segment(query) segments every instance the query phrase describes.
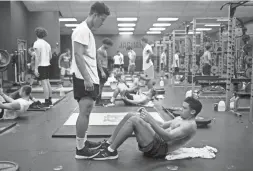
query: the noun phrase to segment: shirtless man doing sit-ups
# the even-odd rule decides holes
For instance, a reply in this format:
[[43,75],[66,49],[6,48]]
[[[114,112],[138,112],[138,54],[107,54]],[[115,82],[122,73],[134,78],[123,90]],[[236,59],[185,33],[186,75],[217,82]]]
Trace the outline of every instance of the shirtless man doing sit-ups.
[[145,156],[155,158],[165,157],[169,153],[178,149],[184,145],[190,140],[191,140],[196,133],[197,129],[195,118],[198,115],[202,108],[202,105],[200,101],[191,97],[187,97],[183,103],[183,110],[182,115],[172,120],[161,123],[155,120],[145,109],[146,108],[141,108],[140,113],[130,113],[125,116],[118,125],[114,131],[112,135],[108,140],[101,143],[100,147],[101,151],[92,159],[98,160],[118,159],[118,154],[117,150],[122,143],[134,132],[138,143],[139,149]]

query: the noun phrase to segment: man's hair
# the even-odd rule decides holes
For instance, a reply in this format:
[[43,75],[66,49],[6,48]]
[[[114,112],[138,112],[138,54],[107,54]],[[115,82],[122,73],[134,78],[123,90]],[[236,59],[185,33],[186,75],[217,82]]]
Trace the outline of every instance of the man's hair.
[[103,39],[102,42],[104,44],[111,46],[113,46],[113,42],[109,37],[108,39],[107,37]]
[[91,7],[89,14],[90,15],[94,14],[95,13],[96,13],[101,16],[101,15],[105,15],[104,14],[108,16],[110,15],[110,11],[108,7],[102,2],[95,2]]
[[141,40],[142,41],[146,43],[148,43],[148,39],[146,37],[142,37]]
[[202,105],[200,101],[192,97],[188,97],[183,101],[187,103],[188,103],[191,110],[195,110],[195,115],[194,113],[195,117],[200,113],[200,112],[202,108]]
[[41,39],[47,36],[47,34],[48,34],[46,29],[41,27],[37,27],[36,29],[35,27],[35,33],[37,37]]
[[125,49],[128,50],[132,50],[132,48],[133,47],[129,46]]
[[211,46],[212,45],[207,45],[205,46],[206,50],[210,50]]
[[115,79],[119,80],[123,74],[122,72],[119,72],[115,73]]
[[30,95],[32,90],[31,86],[27,85],[23,85],[25,86],[22,86],[22,92],[26,93],[24,94],[28,96]]
[[152,97],[154,97],[156,94],[156,92],[152,87],[151,92]]

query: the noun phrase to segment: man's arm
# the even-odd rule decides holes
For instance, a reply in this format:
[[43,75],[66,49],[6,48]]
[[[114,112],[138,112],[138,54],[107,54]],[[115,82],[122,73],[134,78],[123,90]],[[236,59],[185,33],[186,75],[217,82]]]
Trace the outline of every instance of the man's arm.
[[38,70],[38,67],[41,60],[40,50],[37,48],[35,48],[35,55],[36,53],[35,60],[35,70]]
[[177,67],[179,67],[179,56],[177,54],[176,59],[175,57]]
[[87,71],[85,63],[86,63],[85,59],[83,58],[83,54],[84,55],[89,58],[91,58],[88,53],[87,48],[88,50],[88,46],[77,42],[74,42],[74,55],[76,62],[77,67],[79,70],[81,74],[85,81],[91,82],[89,81],[91,80],[89,74],[88,76],[88,71]]
[[149,62],[151,59],[153,55],[153,54],[152,50],[147,50],[148,56],[147,61]]
[[101,61],[103,57],[103,55],[101,51],[99,50],[97,50],[97,66],[101,73],[104,73],[102,66]]
[[0,103],[0,107],[1,109],[16,110],[20,110],[21,108],[20,104],[17,102],[10,102],[12,103],[8,103],[4,104]]
[[5,101],[9,103],[14,101],[14,99],[10,97],[3,93],[3,89],[1,87],[0,90],[0,94],[4,99]]
[[64,54],[61,54],[58,60],[58,64],[59,68],[61,67],[60,63],[62,59]]

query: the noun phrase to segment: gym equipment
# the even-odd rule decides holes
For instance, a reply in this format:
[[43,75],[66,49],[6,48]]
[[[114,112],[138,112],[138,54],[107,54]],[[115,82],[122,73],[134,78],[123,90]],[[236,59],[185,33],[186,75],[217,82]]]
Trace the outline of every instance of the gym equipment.
[[165,93],[165,89],[163,88],[156,88],[158,89],[154,89],[156,93],[156,95],[164,95]]
[[251,68],[247,68],[245,72],[245,76],[248,78],[251,78],[252,74],[252,69]]
[[242,40],[245,44],[250,40],[250,36],[248,35],[244,35],[242,36]]
[[0,170],[3,171],[18,171],[19,169],[19,165],[17,163],[9,161],[0,161]]
[[12,122],[1,120],[0,121],[0,134],[1,134],[14,127],[17,125],[17,122]]
[[11,60],[11,57],[9,53],[5,50],[0,49],[0,68],[4,68],[4,67],[8,66]]
[[[88,130],[88,137],[97,137],[95,138],[101,137],[105,138],[106,137],[110,137],[115,128],[119,121],[123,117],[129,112],[133,111],[137,111],[140,107],[134,106],[130,106],[126,107],[112,107],[114,108],[106,107],[102,107],[94,108],[90,116],[91,118],[94,122],[90,123]],[[76,127],[75,125],[78,114],[74,114],[72,113],[65,123],[63,125],[56,129],[52,136],[53,138],[57,137],[58,138],[75,138],[76,134]],[[164,119],[157,112],[154,108],[146,108],[146,110],[154,116],[159,119]]]
[[252,52],[253,46],[250,44],[245,44],[243,47],[243,51],[248,53],[251,52]]
[[246,55],[244,58],[245,63],[249,65],[253,64],[252,63],[252,56]]
[[217,75],[219,71],[219,68],[216,66],[212,66],[211,68],[211,72],[213,75]]

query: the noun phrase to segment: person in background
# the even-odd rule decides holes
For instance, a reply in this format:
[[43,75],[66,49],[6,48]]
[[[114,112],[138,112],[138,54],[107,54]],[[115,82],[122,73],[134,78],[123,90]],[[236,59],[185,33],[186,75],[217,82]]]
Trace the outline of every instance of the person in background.
[[121,63],[121,56],[117,53],[113,58],[114,63],[113,68],[114,66],[114,72],[119,72],[120,71]]
[[128,72],[132,77],[134,74],[135,70],[135,66],[136,54],[133,50],[132,47],[128,46],[127,48],[129,60]]
[[99,93],[98,97],[96,101],[96,104],[99,104],[101,100],[102,92],[105,83],[106,83],[109,76],[108,66],[108,62],[107,49],[114,45],[113,44],[112,40],[108,38],[104,38],[102,41],[102,45],[97,51],[97,58],[98,74],[100,81],[99,89]]
[[176,50],[176,53],[174,54],[172,67],[174,71],[173,75],[174,79],[174,80],[178,80],[179,68],[179,57],[180,53],[179,50]]
[[64,53],[60,55],[59,59],[58,60],[58,65],[60,69],[61,87],[62,85],[63,87],[64,79],[65,75],[70,75],[71,58],[71,54],[70,49],[66,49]]
[[119,51],[117,51],[117,53],[120,57],[120,71],[123,72],[124,72],[124,55]]
[[34,79],[36,79],[35,72],[35,63],[36,55],[35,51],[31,46],[28,50],[28,52],[31,57],[31,61],[28,65],[28,73],[31,74],[30,82],[29,85],[32,86],[34,82]]
[[35,74],[41,82],[43,88],[45,100],[44,104],[43,102],[44,107],[48,107],[52,106],[52,89],[49,81],[50,73],[50,61],[52,57],[51,48],[51,47],[48,42],[47,42],[43,39],[48,35],[47,30],[41,27],[37,27],[35,30],[35,33],[37,37],[37,39],[34,43],[33,48],[34,48],[36,53],[35,68]]
[[212,61],[210,49],[211,49],[211,45],[209,44],[208,43],[205,47],[205,51],[203,55],[203,67],[202,72],[203,70],[203,75],[210,75],[211,73],[211,67]]
[[98,148],[102,145],[98,143],[87,140],[87,133],[91,110],[92,112],[93,107],[99,93],[99,80],[97,64],[96,49],[96,44],[94,36],[91,30],[97,29],[102,26],[107,17],[110,15],[110,11],[108,7],[102,2],[95,2],[91,7],[88,15],[85,21],[84,21],[77,26],[73,32],[71,37],[72,43],[73,58],[72,59],[71,72],[73,75],[73,91],[75,100],[78,102],[79,110],[79,114],[76,123],[76,152],[75,159],[88,159],[96,156],[99,152]]
[[160,62],[161,60],[160,64],[161,62],[161,71],[165,71],[164,70],[166,66],[166,62],[167,50],[165,49],[162,53],[160,57]]

